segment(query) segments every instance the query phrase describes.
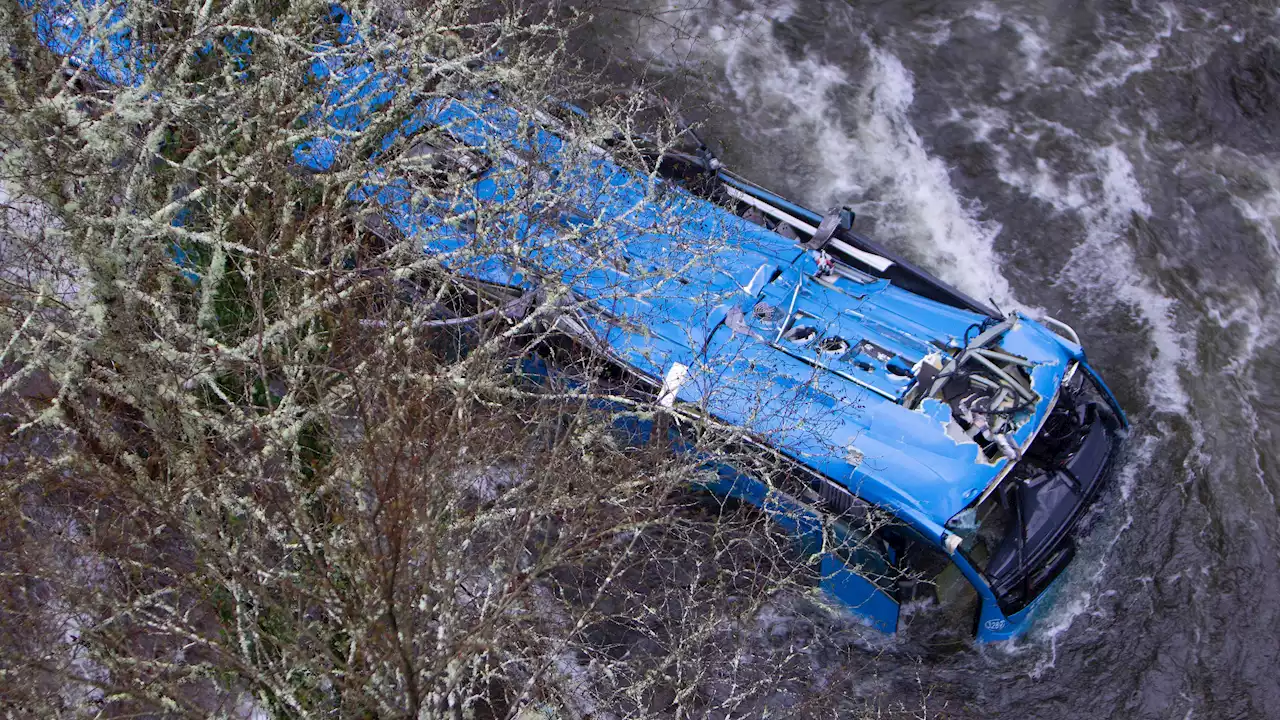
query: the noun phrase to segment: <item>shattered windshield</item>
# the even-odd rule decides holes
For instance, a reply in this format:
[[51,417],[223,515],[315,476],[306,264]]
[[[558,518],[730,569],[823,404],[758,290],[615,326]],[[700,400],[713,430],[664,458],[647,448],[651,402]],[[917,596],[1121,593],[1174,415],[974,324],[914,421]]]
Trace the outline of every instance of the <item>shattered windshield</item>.
[[976,507],[972,507],[960,513],[948,523],[948,528],[961,537],[963,541],[960,549],[975,567],[983,573],[987,573],[991,558],[997,554],[1001,546],[1014,528],[1014,518],[1010,508],[1004,507],[997,493],[993,493]]
[[1064,387],[1059,400],[1026,453],[996,489],[948,522],[946,527],[962,538],[961,551],[987,578],[1006,612],[1022,608],[1038,595],[1068,562],[1074,548],[1068,534],[1096,492],[1115,448],[1116,419],[1099,400],[1096,389],[1077,378]]

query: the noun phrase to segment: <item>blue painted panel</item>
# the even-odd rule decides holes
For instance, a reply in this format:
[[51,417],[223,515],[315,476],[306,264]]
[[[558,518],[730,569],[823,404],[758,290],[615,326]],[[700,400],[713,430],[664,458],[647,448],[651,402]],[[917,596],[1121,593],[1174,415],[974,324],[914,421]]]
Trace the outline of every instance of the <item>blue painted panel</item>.
[[1101,393],[1106,400],[1110,408],[1115,412],[1121,423],[1122,427],[1129,428],[1130,424],[1127,417],[1115,396],[1096,371],[1091,365],[1086,362],[1082,362],[1081,365],[1085,371],[1094,382]]
[[896,632],[899,615],[899,604],[871,581],[850,569],[837,557],[831,554],[825,554],[822,559],[821,568],[822,578],[821,585],[824,591],[839,601],[877,630],[887,633]]
[[108,83],[137,87],[144,81],[146,72],[154,63],[152,47],[138,45],[134,40],[132,30],[125,24],[127,3],[119,0],[38,0],[18,0],[23,9],[35,10],[33,20],[36,37],[56,54],[67,57],[74,66],[87,67]]

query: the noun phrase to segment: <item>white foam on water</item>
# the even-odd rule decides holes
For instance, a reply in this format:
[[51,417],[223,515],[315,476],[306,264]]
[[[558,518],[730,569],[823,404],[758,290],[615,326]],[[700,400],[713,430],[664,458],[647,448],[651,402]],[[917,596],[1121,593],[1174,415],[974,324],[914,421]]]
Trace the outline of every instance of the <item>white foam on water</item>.
[[[1018,305],[1004,276],[993,242],[1002,229],[997,222],[978,220],[982,207],[974,200],[961,197],[951,184],[946,164],[930,155],[909,116],[915,93],[913,77],[894,54],[862,36],[869,60],[864,77],[850,78],[843,68],[813,57],[792,57],[773,36],[772,23],[790,18],[795,6],[785,2],[734,14],[699,16],[690,25],[663,34],[660,27],[648,28],[645,52],[667,57],[666,65],[692,60],[724,71],[723,102],[731,109],[774,124],[770,126],[753,125],[762,136],[803,138],[804,166],[814,169],[804,180],[809,200],[819,207],[847,203],[875,217],[880,241],[908,243],[926,266],[969,294],[1007,306]],[[875,189],[875,202],[865,201],[866,192]],[[671,4],[663,15],[679,16]],[[755,178],[768,186],[771,178]]]
[[974,6],[966,15],[980,22],[988,32],[994,32],[1000,29],[1004,21],[1004,16],[996,6],[991,2],[981,2]]
[[[1249,375],[1251,363],[1258,353],[1274,347],[1280,340],[1280,330],[1277,319],[1264,299],[1255,293],[1232,297],[1232,304],[1226,312],[1211,306],[1207,314],[1223,328],[1244,328],[1245,335],[1242,347],[1224,369],[1242,381],[1248,398],[1256,397],[1257,391]],[[1250,200],[1234,194],[1231,201],[1243,218],[1257,229],[1266,242],[1271,254],[1271,280],[1273,287],[1280,287],[1280,172],[1273,166],[1262,169],[1262,177],[1268,189]],[[1261,439],[1269,438],[1270,430],[1261,427],[1256,409],[1251,402],[1243,404],[1241,411],[1250,428],[1254,476],[1273,508],[1277,506],[1277,495],[1269,483],[1262,459],[1264,451],[1258,444]]]
[[724,43],[772,41],[770,23],[785,22],[797,10],[791,0],[759,0],[750,11],[721,10],[715,0],[692,4],[687,0],[660,0],[648,14],[637,17],[638,44],[636,51],[663,70],[685,70],[689,64],[704,61],[708,43]]
[[[723,56],[724,74],[735,99],[740,103],[785,109],[785,127],[767,128],[765,132],[801,133],[812,139],[812,153],[822,161],[811,163],[815,173],[807,178],[811,196],[829,201],[834,198],[847,198],[862,191],[863,187],[848,168],[858,162],[856,143],[851,142],[840,122],[839,114],[832,106],[832,97],[851,92],[846,74],[837,67],[807,58],[791,60],[771,41],[764,46],[737,35],[732,42],[717,45],[726,50]],[[771,57],[762,60],[757,54],[763,46]]]
[[[1259,445],[1259,438],[1264,436],[1264,432],[1259,422],[1258,413],[1250,407],[1245,409],[1243,415],[1250,427],[1250,443],[1253,454],[1252,470],[1256,481],[1269,500],[1271,509],[1280,507],[1277,497],[1268,480],[1267,473],[1262,461],[1264,450]],[[1266,437],[1270,436],[1271,429],[1267,428]]]
[[[1251,362],[1260,350],[1268,348],[1280,340],[1271,310],[1257,294],[1249,293],[1237,295],[1231,298],[1227,307],[1218,307],[1218,303],[1211,300],[1206,302],[1204,314],[1223,330],[1242,330],[1244,336],[1241,340],[1241,347],[1227,363],[1219,368],[1222,372],[1245,379]],[[1233,204],[1240,205],[1237,198],[1233,198]]]
[[1024,58],[1025,64],[1025,71],[1032,76],[1040,76],[1044,70],[1045,56],[1049,48],[1042,38],[1025,22],[1015,21],[1010,24],[1018,31],[1019,41],[1019,49]]
[[848,154],[857,161],[846,172],[872,174],[877,183],[890,187],[895,197],[883,217],[878,217],[879,225],[893,229],[912,243],[928,264],[946,279],[977,298],[992,298],[1004,306],[1016,303],[994,248],[994,241],[1002,228],[998,222],[977,220],[981,208],[977,202],[960,196],[952,186],[946,164],[928,153],[908,114],[914,99],[914,79],[895,55],[869,42],[871,64],[859,97],[863,114],[857,120],[853,151]]
[[1167,3],[1160,4],[1160,11],[1164,18],[1164,25],[1150,41],[1144,41],[1136,47],[1130,47],[1121,41],[1115,40],[1109,42],[1096,53],[1084,74],[1088,79],[1080,89],[1091,97],[1106,89],[1123,86],[1133,75],[1150,71],[1156,60],[1164,53],[1165,43],[1179,26],[1181,19],[1176,8]]
[[[1234,325],[1244,328],[1246,335],[1244,348],[1228,366],[1231,371],[1240,373],[1259,349],[1270,347],[1280,341],[1280,329],[1270,309],[1258,295],[1250,294],[1233,298],[1231,306],[1224,312],[1218,308],[1210,308],[1210,316],[1224,328]],[[1248,200],[1237,194],[1232,196],[1231,202],[1244,219],[1255,228],[1266,242],[1271,255],[1272,285],[1280,288],[1280,167],[1260,167],[1261,158],[1253,160],[1255,169],[1261,170],[1259,179],[1266,183],[1267,190]]]
[[919,41],[935,47],[942,46],[950,40],[952,36],[951,20],[943,18],[934,19],[920,19],[906,32]]
[[1068,601],[1061,597],[1055,604],[1055,617],[1045,619],[1041,624],[1048,623],[1042,632],[1047,641],[1048,653],[1028,673],[1033,679],[1040,679],[1045,672],[1054,668],[1056,663],[1057,639],[1071,627],[1077,617],[1085,614],[1092,606],[1092,594],[1087,591],[1080,591]]
[[[1074,73],[1053,63],[1050,56],[1051,46],[1026,20],[1006,15],[991,3],[984,2],[969,10],[965,16],[978,22],[986,32],[994,33],[1006,27],[1014,30],[1018,38],[1018,50],[1023,62],[1019,77],[1008,77],[1006,81],[1019,88],[1029,85],[1049,83],[1064,84],[1074,79]],[[1002,92],[1001,99],[1012,98],[1012,87]]]
[[1063,280],[1077,290],[1073,293],[1088,315],[1098,315],[1119,303],[1135,308],[1150,331],[1156,355],[1149,362],[1148,396],[1160,410],[1186,414],[1191,403],[1178,373],[1185,359],[1195,357],[1186,335],[1176,327],[1177,301],[1162,294],[1142,272],[1132,249],[1123,239],[1135,216],[1149,217],[1152,211],[1135,176],[1133,164],[1117,144],[1096,148],[1089,154],[1094,167],[1069,177],[1065,183],[1055,176],[1044,160],[1038,160],[1034,172],[1011,167],[1007,152],[997,152],[998,170],[1002,181],[1063,212],[1077,213],[1083,220],[1086,230],[1085,240],[1073,248],[1061,275]]
[[1185,358],[1194,358],[1194,349],[1187,347],[1187,336],[1176,327],[1176,301],[1162,294],[1142,272],[1132,249],[1122,238],[1135,216],[1150,217],[1151,209],[1143,197],[1143,190],[1134,175],[1133,165],[1123,150],[1116,145],[1108,145],[1092,152],[1101,184],[1100,193],[1090,193],[1083,187],[1090,182],[1086,176],[1076,176],[1070,183],[1077,186],[1068,192],[1073,197],[1093,195],[1086,204],[1078,209],[1086,221],[1087,235],[1085,241],[1073,249],[1067,268],[1071,282],[1087,291],[1086,302],[1104,292],[1121,302],[1137,309],[1150,328],[1156,355],[1150,362],[1151,378],[1146,391],[1160,409],[1187,414],[1190,402],[1178,372]]

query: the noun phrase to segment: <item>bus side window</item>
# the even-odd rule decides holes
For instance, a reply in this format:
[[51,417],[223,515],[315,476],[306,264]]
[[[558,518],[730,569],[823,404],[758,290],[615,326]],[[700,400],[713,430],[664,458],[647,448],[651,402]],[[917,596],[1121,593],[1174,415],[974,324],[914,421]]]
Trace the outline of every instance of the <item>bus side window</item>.
[[956,565],[944,553],[906,526],[896,526],[886,530],[889,543],[899,549],[898,568],[903,578],[898,599],[903,602],[930,600],[945,608],[954,608],[958,614],[976,608],[978,598],[975,590]]
[[856,571],[871,581],[879,588],[890,594],[897,594],[899,574],[896,568],[894,548],[872,528],[851,523],[847,514],[832,521],[830,534],[835,543],[834,552],[847,567]]

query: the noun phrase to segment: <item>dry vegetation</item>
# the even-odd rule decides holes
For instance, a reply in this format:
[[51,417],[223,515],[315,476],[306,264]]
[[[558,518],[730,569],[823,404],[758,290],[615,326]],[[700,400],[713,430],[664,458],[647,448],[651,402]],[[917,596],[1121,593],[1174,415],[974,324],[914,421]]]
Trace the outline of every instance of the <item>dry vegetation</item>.
[[[706,462],[666,448],[668,418],[624,377],[555,338],[556,319],[573,309],[552,276],[519,312],[462,287],[419,244],[376,223],[377,207],[352,201],[348,191],[370,168],[369,152],[412,108],[404,92],[368,128],[353,132],[330,173],[301,173],[289,150],[318,130],[305,122],[317,94],[299,91],[326,28],[324,3],[210,2],[131,3],[127,23],[160,47],[141,86],[115,86],[40,46],[22,4],[2,0],[0,28],[10,52],[0,67],[0,163],[5,209],[0,284],[0,711],[15,717],[118,716],[263,717],[716,717],[831,713],[854,702],[828,667],[826,689],[814,688],[812,659],[802,643],[759,641],[757,614],[783,591],[811,585],[810,570],[756,512],[722,509],[687,490]],[[385,14],[370,56],[423,97],[501,86],[504,102],[532,113],[546,98],[601,89],[571,72],[561,26],[527,7],[444,0]],[[646,109],[636,95],[603,107],[577,131],[580,145],[630,129]],[[469,218],[476,255],[505,251],[520,241],[498,211]],[[217,49],[198,60],[207,42],[250,36],[256,44],[250,69]],[[556,198],[531,166],[522,207],[554,207]],[[711,428],[685,426],[706,453],[721,453],[734,438]],[[521,375],[522,362],[554,354],[562,371],[548,380]],[[619,431],[622,416],[657,424],[653,438]],[[357,3],[351,13],[368,29],[376,13]],[[602,243],[618,237],[607,223],[594,229]]]

